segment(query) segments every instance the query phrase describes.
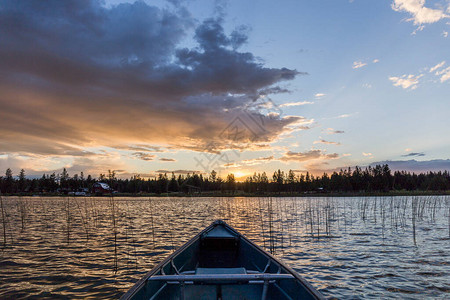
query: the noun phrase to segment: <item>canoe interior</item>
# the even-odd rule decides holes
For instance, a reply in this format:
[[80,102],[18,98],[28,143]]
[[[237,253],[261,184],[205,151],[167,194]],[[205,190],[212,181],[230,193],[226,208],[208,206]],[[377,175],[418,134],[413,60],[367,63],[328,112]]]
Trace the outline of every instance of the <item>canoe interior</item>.
[[[321,295],[297,274],[270,255],[259,248],[222,221],[216,221],[210,226],[181,248],[150,272],[125,295],[122,299],[322,299]],[[249,276],[274,276],[274,280],[249,280]],[[178,280],[187,276],[191,279],[202,275],[203,280]],[[173,277],[175,280],[166,280]]]

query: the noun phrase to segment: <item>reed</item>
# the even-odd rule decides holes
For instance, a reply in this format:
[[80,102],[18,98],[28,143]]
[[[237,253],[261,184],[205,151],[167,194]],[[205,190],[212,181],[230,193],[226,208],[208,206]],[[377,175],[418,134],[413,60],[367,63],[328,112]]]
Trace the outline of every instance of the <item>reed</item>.
[[[125,229],[126,252],[127,256],[127,268],[129,268],[130,263],[131,259],[129,258],[133,257],[135,270],[136,268],[137,270],[137,253],[135,241],[135,236],[133,232],[133,226],[134,228],[132,213],[131,215],[129,202],[130,201],[126,200],[126,211],[125,218],[127,222]],[[133,249],[134,253],[135,254],[131,254],[130,248],[130,244]]]
[[319,204],[316,200],[315,210],[316,210],[317,227],[317,238],[320,239],[320,223],[321,219],[320,218],[320,213]]
[[376,215],[377,209],[377,201],[378,197],[375,197],[374,201],[373,210],[374,222],[377,223],[377,217],[376,219],[377,213]]
[[86,241],[89,241],[89,231],[88,216],[88,212],[86,206],[86,202],[85,205],[84,214],[81,207],[79,202],[78,202],[77,198],[74,197],[73,199],[75,203],[76,204],[81,218],[81,222],[85,232],[86,236]]
[[269,199],[267,203],[268,205],[268,214],[269,232],[269,250],[271,254],[275,254],[275,244],[273,228],[273,212],[272,197],[269,197]]
[[[207,223],[213,218],[226,216],[235,227],[244,229],[244,233],[252,235],[260,234],[261,243],[270,253],[281,255],[296,249],[298,241],[306,239],[308,243],[318,243],[325,239],[338,237],[341,231],[349,232],[350,235],[366,235],[366,233],[355,233],[354,228],[373,228],[384,241],[396,236],[407,234],[408,243],[417,247],[426,240],[421,235],[426,225],[435,224],[444,229],[433,234],[439,234],[444,239],[450,238],[450,197],[420,196],[392,197],[340,198],[294,198],[267,197],[247,198],[216,198],[208,200],[198,200],[194,198],[190,201],[168,198],[164,201],[145,198],[142,202],[146,209],[142,216],[147,221],[139,222],[133,209],[134,201],[124,202],[112,196],[108,198],[78,198],[70,197],[59,199],[8,198],[0,196],[0,206],[2,222],[3,247],[13,241],[8,234],[18,232],[21,228],[29,235],[37,227],[30,222],[39,221],[41,228],[52,233],[53,219],[59,219],[58,232],[59,242],[75,245],[75,241],[85,242],[89,245],[95,245],[97,239],[101,239],[103,235],[98,233],[106,233],[110,258],[114,254],[114,270],[117,274],[120,263],[122,268],[136,268],[138,264],[137,256],[141,224],[148,235],[148,248],[152,244],[154,250],[159,239],[164,239],[167,251],[173,251],[182,238],[178,232],[184,219],[184,225],[188,226],[190,221],[195,219],[196,225]],[[189,216],[191,212],[199,211],[201,207],[205,208],[199,212],[206,218],[196,220],[198,216]],[[156,231],[161,227],[165,228],[165,236],[157,235]],[[207,203],[197,207],[195,201],[212,201]],[[126,266],[120,261],[122,257],[127,260]],[[448,233],[444,232],[448,225]]]
[[380,209],[380,214],[382,225],[382,239],[385,240],[385,220],[386,216],[385,209],[385,199],[383,196],[382,201],[382,203]]
[[276,222],[279,226],[279,230],[278,230],[280,238],[280,248],[283,253],[284,249],[284,227],[283,210],[281,204],[282,198],[278,196],[277,201],[278,199],[277,203],[278,219],[277,217],[278,222]]
[[86,197],[83,198],[84,206],[84,213],[86,221],[87,229],[88,234],[90,230],[90,228],[91,214],[89,210],[87,199]]
[[117,273],[118,269],[118,251],[117,234],[118,236],[116,217],[116,206],[114,197],[112,193],[110,195],[111,215],[112,227],[114,243],[114,250],[113,269],[114,273]]
[[18,211],[20,216],[21,222],[21,230],[22,232],[26,229],[25,228],[27,213],[27,202],[21,197],[20,196],[17,203]]
[[438,204],[438,202],[437,197],[432,197],[430,201],[431,203],[429,210],[430,210],[430,221],[434,223],[435,222],[436,208]]
[[326,235],[329,236],[331,235],[331,205],[329,201],[329,199],[325,200],[327,201],[325,207],[324,206],[325,229]]
[[416,220],[418,204],[418,197],[413,197],[411,202],[412,218],[413,237],[414,245],[417,245],[416,238]]
[[3,245],[5,248],[7,243],[6,234],[6,220],[5,211],[2,194],[1,195],[1,190],[0,193],[0,201],[2,217],[3,233]]
[[175,250],[175,246],[173,233],[175,229],[174,226],[173,218],[172,217],[173,213],[170,213],[168,217],[168,221],[165,226],[168,231],[169,231],[169,235],[172,252],[176,251]]
[[152,236],[153,248],[155,248],[155,232],[154,223],[153,210],[153,206],[151,202],[151,200],[149,197],[148,200],[150,203],[150,214],[151,224]]
[[308,198],[308,212],[309,216],[310,232],[311,236],[314,236],[313,221],[313,213],[311,200],[312,199]]
[[261,199],[260,197],[256,198],[258,199],[259,213],[261,225],[261,228],[263,240],[263,245],[265,249],[266,247],[265,231],[264,224],[263,209],[261,203]]
[[70,199],[71,198],[67,197],[66,206],[66,230],[67,244],[71,243],[70,242],[71,220],[70,203]]
[[445,202],[447,206],[448,216],[447,215],[448,223],[448,236],[450,240],[450,203],[448,195],[447,197],[446,195]]
[[98,228],[99,213],[98,208],[98,203],[95,197],[90,197],[89,199],[89,203],[91,203],[91,207],[93,222],[93,226],[96,228]]

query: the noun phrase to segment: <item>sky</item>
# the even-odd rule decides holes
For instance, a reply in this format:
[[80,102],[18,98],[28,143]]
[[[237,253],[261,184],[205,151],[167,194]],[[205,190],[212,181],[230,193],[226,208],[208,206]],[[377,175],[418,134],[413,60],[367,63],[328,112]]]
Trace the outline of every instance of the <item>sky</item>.
[[367,0],[253,1],[231,0],[227,1],[183,0],[154,1],[108,0],[28,1],[0,0],[0,171],[10,167],[15,175],[23,168],[30,177],[67,169],[70,175],[82,172],[96,176],[114,169],[119,177],[141,176],[150,177],[162,172],[191,173],[210,173],[213,169],[223,176],[233,172],[238,179],[264,170],[269,174],[278,169],[319,174],[349,167],[388,163],[392,169],[416,172],[450,170],[450,0],[399,0],[371,1]]

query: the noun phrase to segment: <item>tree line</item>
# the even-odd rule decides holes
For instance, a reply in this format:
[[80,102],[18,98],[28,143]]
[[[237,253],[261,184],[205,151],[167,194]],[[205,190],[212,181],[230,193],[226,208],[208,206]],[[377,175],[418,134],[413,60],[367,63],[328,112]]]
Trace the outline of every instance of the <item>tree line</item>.
[[450,190],[450,175],[448,171],[440,172],[430,172],[417,174],[404,171],[396,171],[392,173],[388,165],[377,165],[373,167],[367,167],[363,169],[359,167],[351,168],[334,172],[330,175],[326,173],[320,176],[315,176],[309,173],[298,175],[290,169],[287,173],[280,170],[275,171],[270,178],[265,172],[256,173],[248,177],[242,182],[238,182],[233,174],[228,174],[225,178],[221,178],[214,170],[208,175],[195,173],[182,175],[164,173],[152,178],[142,178],[137,174],[128,179],[117,178],[116,173],[110,170],[96,178],[90,175],[85,176],[83,172],[70,176],[65,168],[61,173],[44,174],[39,178],[27,178],[25,170],[21,170],[18,176],[13,176],[12,170],[8,168],[4,176],[0,176],[0,190],[2,194],[66,193],[80,190],[91,191],[93,185],[97,182],[107,183],[115,192],[136,194],[143,193],[151,193],[158,194],[171,192],[186,193],[216,192],[233,193],[238,190],[251,194],[278,193],[333,192],[387,192],[395,190],[418,191],[443,191]]

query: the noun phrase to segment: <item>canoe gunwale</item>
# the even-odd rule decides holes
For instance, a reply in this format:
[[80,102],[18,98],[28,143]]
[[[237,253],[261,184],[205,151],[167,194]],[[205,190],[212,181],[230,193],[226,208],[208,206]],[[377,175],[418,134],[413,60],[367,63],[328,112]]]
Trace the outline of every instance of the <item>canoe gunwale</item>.
[[[275,257],[271,254],[267,252],[257,245],[238,232],[232,227],[228,225],[228,224],[221,220],[217,220],[216,222],[221,222],[227,226],[237,234],[239,235],[241,239],[245,241],[255,248],[255,250],[256,250],[269,257],[269,262],[270,264],[270,260],[275,261],[279,266],[284,268],[298,280],[312,295],[318,299],[325,300],[326,298],[318,291],[307,281],[302,277],[294,270],[279,259]],[[216,223],[214,221],[214,223],[212,225]]]
[[287,279],[292,279],[294,278],[292,274],[269,274],[224,274],[196,275],[159,275],[148,278],[147,280],[152,281],[182,282],[191,281],[199,281],[212,282],[219,281],[217,282],[226,281],[239,281],[243,282],[252,281],[265,281]]
[[[266,273],[258,274],[247,274],[251,276],[258,275],[256,276],[267,275],[289,275],[291,279],[292,277],[299,281],[308,292],[314,297],[321,300],[326,298],[319,292],[307,281],[303,278],[294,270],[280,260],[264,250],[241,234],[239,232],[222,220],[216,220],[171,254],[157,265],[150,271],[143,276],[134,286],[121,296],[120,300],[130,299],[145,285],[148,280],[158,280],[157,278],[163,279],[163,277],[176,276],[180,278],[188,276],[190,277],[199,275],[158,275],[156,279],[150,278],[163,268],[167,264],[173,263],[173,259],[179,254],[203,237],[209,231],[218,225],[222,225],[226,227],[226,229],[230,230],[237,235],[237,239],[243,240],[263,255],[268,257],[269,259],[268,265],[273,261],[279,265],[280,269],[284,268],[289,274],[270,274]],[[268,268],[267,265],[264,271]]]
[[123,295],[121,296],[120,300],[131,299],[131,297],[143,287],[148,279],[150,277],[159,271],[164,266],[176,257],[180,253],[200,239],[203,234],[208,231],[215,226],[217,221],[215,221],[210,225],[203,230],[175,251],[157,265],[150,271],[144,275],[144,277],[139,280],[134,286]]

